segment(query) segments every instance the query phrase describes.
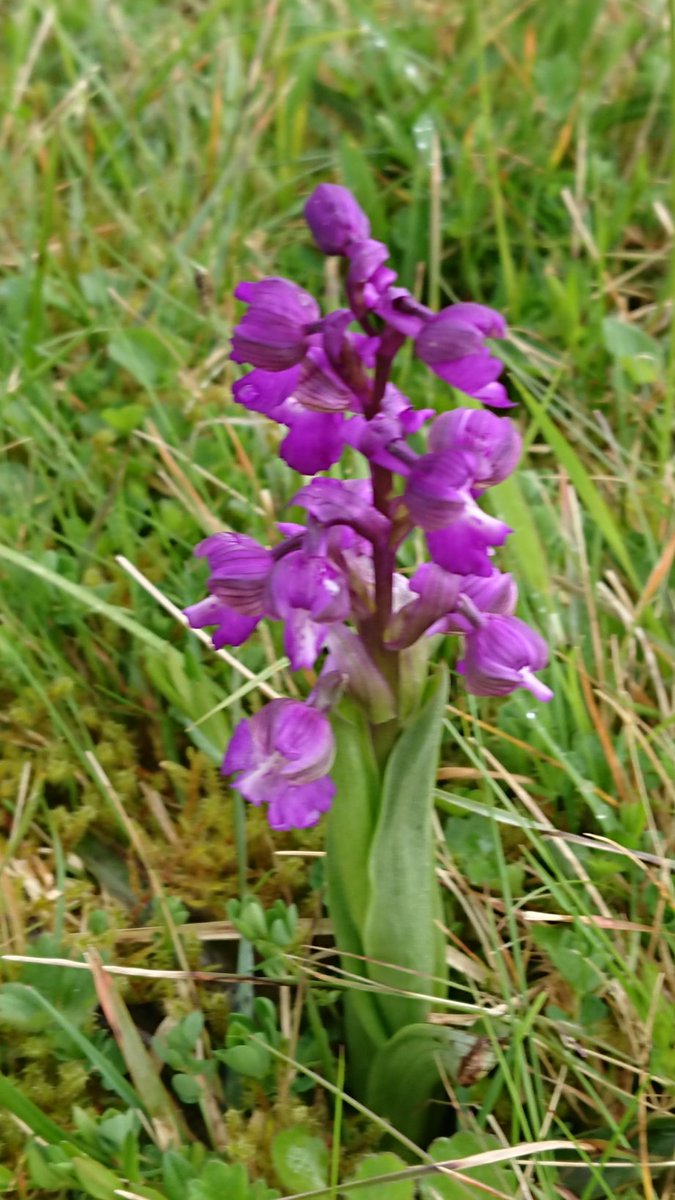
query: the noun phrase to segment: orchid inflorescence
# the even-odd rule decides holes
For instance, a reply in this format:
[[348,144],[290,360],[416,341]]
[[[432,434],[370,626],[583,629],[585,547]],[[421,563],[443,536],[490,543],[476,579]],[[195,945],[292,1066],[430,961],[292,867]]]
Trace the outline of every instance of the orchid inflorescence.
[[[501,697],[522,686],[542,701],[553,693],[534,674],[548,663],[543,639],[513,614],[518,597],[514,579],[493,567],[492,556],[512,530],[479,506],[480,495],[515,470],[521,451],[520,433],[508,419],[485,409],[462,407],[436,415],[432,409],[416,409],[389,378],[396,355],[410,339],[416,356],[442,380],[493,410],[512,407],[499,377],[503,366],[485,340],[504,337],[507,326],[499,312],[475,303],[455,303],[435,313],[397,285],[386,245],[370,238],[369,220],[347,189],[321,183],[306,203],[305,216],[319,250],[346,259],[345,285],[348,307],[323,316],[313,296],[283,277],[239,284],[234,295],[249,306],[233,333],[232,360],[254,369],[234,384],[234,399],[249,411],[261,413],[289,429],[279,452],[288,465],[313,479],[298,491],[292,502],[306,511],[306,524],[280,524],[281,540],[269,549],[244,534],[225,532],[206,537],[195,550],[209,565],[208,598],[184,610],[192,628],[214,627],[213,646],[242,645],[263,617],[283,621],[285,649],[293,669],[312,669],[326,650],[318,682],[307,702],[278,699],[238,725],[222,765],[244,797],[255,804],[268,803],[268,819],[275,830],[310,826],[330,807],[335,788],[329,777],[335,745],[327,713],[344,687],[359,702],[374,725],[395,722],[411,708],[431,635],[460,634],[465,642],[459,668],[471,693]],[[397,551],[416,529],[424,531],[430,558],[408,578],[396,570]],[[339,461],[346,446],[356,448],[369,462],[369,479],[342,480],[318,475]],[[433,418],[425,452],[417,453],[408,440]]]

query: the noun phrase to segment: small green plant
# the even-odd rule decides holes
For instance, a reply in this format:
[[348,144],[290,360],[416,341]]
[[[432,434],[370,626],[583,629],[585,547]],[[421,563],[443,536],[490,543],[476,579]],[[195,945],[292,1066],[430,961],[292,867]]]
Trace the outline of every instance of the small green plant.
[[239,1013],[229,1021],[225,1048],[215,1052],[217,1058],[231,1070],[242,1076],[255,1080],[271,1091],[274,1089],[276,1060],[271,1051],[280,1048],[281,1037],[278,1027],[276,1010],[272,1001],[265,997],[256,997],[253,1002],[251,1017]]
[[284,956],[296,943],[297,937],[298,909],[295,904],[286,905],[281,899],[276,899],[269,909],[265,909],[255,896],[247,896],[243,900],[231,899],[228,904],[228,916],[237,930],[251,943],[262,958],[260,966],[266,975],[273,978],[294,973]]

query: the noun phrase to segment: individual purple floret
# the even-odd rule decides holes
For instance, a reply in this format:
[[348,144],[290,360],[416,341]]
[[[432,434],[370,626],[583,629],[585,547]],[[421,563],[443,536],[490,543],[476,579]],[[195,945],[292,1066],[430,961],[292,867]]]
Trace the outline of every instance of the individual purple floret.
[[451,574],[433,563],[425,563],[417,569],[410,582],[410,590],[415,598],[399,609],[395,614],[387,634],[387,645],[393,649],[402,649],[411,645],[438,623],[449,612],[453,611],[457,603],[462,585],[462,576]]
[[373,506],[372,487],[369,480],[352,480],[346,481],[323,478],[316,478],[302,488],[293,499],[293,503],[306,509],[308,513],[326,528],[344,524],[352,528],[363,537],[371,541],[386,539],[390,531],[390,521]]
[[427,533],[427,544],[432,560],[449,572],[484,577],[492,576],[494,568],[493,560],[494,548],[502,545],[511,531],[504,523],[485,514],[476,504],[467,509],[461,518],[441,529]]
[[345,256],[369,238],[370,222],[349,190],[339,185],[327,184],[319,184],[306,203],[304,213],[306,220],[316,244],[324,254]]
[[209,536],[197,545],[194,552],[196,556],[206,558],[211,572],[207,584],[210,595],[203,600],[185,609],[185,615],[191,628],[217,627],[212,639],[214,648],[219,649],[226,645],[239,646],[248,639],[264,614],[264,600],[267,582],[274,563],[273,554],[245,535],[230,533],[220,533]]
[[356,404],[355,397],[335,374],[320,347],[310,347],[302,363],[283,371],[255,370],[234,384],[233,391],[235,400],[249,410],[261,413],[288,428],[289,432],[281,445],[280,453],[289,466],[303,474],[311,474],[327,469],[340,459],[345,443],[343,412]]
[[464,656],[457,669],[464,675],[468,690],[474,694],[486,696],[504,696],[519,687],[527,688],[539,701],[550,701],[554,693],[533,674],[545,667],[548,661],[548,649],[543,639],[522,621],[513,616],[487,615],[466,637]]
[[514,578],[509,574],[493,569],[488,576],[468,575],[461,577],[458,597],[454,608],[449,608],[445,616],[429,629],[428,633],[448,633],[467,634],[473,631],[474,623],[466,616],[467,600],[478,613],[489,614],[512,615],[517,604],[518,590]]
[[298,550],[282,558],[275,567],[269,580],[268,597],[271,613],[284,622],[284,645],[293,669],[312,668],[325,642],[329,624],[346,619],[350,610],[349,594],[343,574],[327,558]]
[[289,427],[289,432],[280,445],[280,455],[290,467],[304,475],[311,475],[329,468],[339,461],[344,449],[344,422],[341,413],[318,413],[309,411],[290,399],[282,422]]
[[522,438],[512,422],[486,411],[464,408],[459,408],[439,415],[430,427],[428,443],[429,451],[440,452],[456,449],[471,452],[474,481],[482,489],[492,486],[506,479],[516,467],[522,451]]
[[271,702],[252,717],[241,721],[233,734],[222,767],[223,774],[235,776],[233,784],[247,800],[256,805],[268,803],[268,820],[274,830],[310,827],[329,808],[336,788],[328,774],[334,760],[335,744],[330,723],[326,715],[308,704],[288,699],[279,699]]
[[[232,359],[253,368],[233,385],[235,402],[286,428],[279,453],[289,466],[310,478],[289,502],[304,510],[304,524],[277,513],[279,543],[267,549],[243,534],[223,533],[204,539],[195,552],[209,562],[208,596],[184,611],[193,628],[212,628],[214,646],[241,645],[263,617],[283,623],[283,643],[293,669],[318,672],[312,704],[278,700],[236,729],[223,769],[236,774],[235,786],[253,803],[269,802],[270,823],[277,829],[309,825],[329,806],[334,786],[327,777],[333,742],[325,712],[345,690],[374,730],[386,724],[384,745],[423,693],[428,653],[442,653],[441,637],[463,636],[465,649],[459,667],[469,691],[498,697],[522,686],[544,701],[552,692],[534,674],[548,663],[544,640],[513,615],[518,598],[515,581],[495,568],[496,553],[512,530],[483,506],[483,494],[515,471],[522,448],[521,434],[511,421],[486,409],[461,406],[435,416],[425,439],[424,427],[435,411],[415,406],[391,378],[396,359],[405,342],[438,378],[492,409],[511,406],[500,378],[504,366],[488,343],[506,336],[506,320],[492,308],[469,302],[453,304],[436,313],[398,283],[387,245],[370,237],[370,222],[350,192],[338,185],[320,184],[306,203],[305,215],[319,250],[341,257],[346,305],[323,315],[315,298],[291,281],[274,277],[240,284],[234,294],[248,307],[233,331]],[[415,537],[405,561],[419,564],[410,578],[396,563],[400,547]],[[342,458],[344,479],[319,478]],[[418,562],[425,539],[430,561]]]
[[263,611],[263,600],[266,584],[274,562],[272,554],[253,539],[245,535],[225,532],[211,535],[197,545],[194,552],[196,556],[206,558],[211,572],[207,585],[209,592],[231,608],[242,614],[259,617]]
[[441,453],[431,453],[420,456],[410,470],[405,491],[405,499],[412,521],[426,531],[438,530],[464,515],[466,508],[474,504],[471,490],[475,482],[474,465],[471,455],[459,450],[449,450]]
[[508,407],[512,405],[503,386],[495,383],[504,367],[502,361],[491,354],[485,343],[485,337],[502,338],[506,335],[506,324],[503,317],[494,310],[478,304],[460,303],[444,309],[425,322],[415,340],[416,353],[441,379],[469,395],[493,407]]
[[414,408],[407,397],[392,384],[387,384],[377,414],[369,419],[361,415],[352,416],[345,425],[343,436],[346,442],[358,450],[373,464],[405,475],[416,457],[412,451],[407,453],[406,439],[420,430],[428,419],[434,415],[434,410],[426,408],[420,409]]
[[311,329],[320,315],[319,306],[311,295],[291,282],[282,278],[269,278],[256,282],[242,282],[235,290],[235,296],[249,305],[247,312],[234,330],[231,357],[235,362],[248,364],[267,371],[283,371],[301,362],[310,344]]

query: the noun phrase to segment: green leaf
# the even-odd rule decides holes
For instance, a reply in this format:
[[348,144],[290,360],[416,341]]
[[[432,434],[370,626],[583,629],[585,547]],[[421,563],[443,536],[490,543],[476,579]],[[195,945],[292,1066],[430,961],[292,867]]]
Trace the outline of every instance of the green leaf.
[[271,1056],[261,1044],[253,1043],[246,1045],[239,1045],[217,1052],[217,1057],[223,1061],[231,1070],[248,1077],[261,1080],[269,1073],[272,1062]]
[[182,1103],[189,1104],[197,1103],[201,1100],[203,1092],[202,1086],[199,1080],[192,1076],[181,1073],[177,1073],[172,1078],[172,1085],[174,1090]]
[[[398,1155],[389,1152],[366,1156],[359,1164],[348,1182],[364,1181],[381,1177],[405,1169],[407,1165]],[[413,1200],[415,1183],[413,1179],[394,1182],[373,1183],[372,1187],[361,1187],[356,1194],[360,1200]],[[346,1191],[345,1196],[352,1195]]]
[[368,1083],[367,1104],[376,1112],[387,1119],[401,1132],[421,1145],[425,1144],[443,1119],[444,1111],[441,1104],[433,1102],[441,1098],[443,1090],[442,1071],[451,1078],[455,1077],[466,1047],[456,1044],[452,1030],[429,1024],[410,1024],[398,1031],[377,1053],[372,1062]]
[[[368,904],[369,892],[368,864],[381,783],[368,728],[358,709],[344,701],[331,720],[336,742],[336,758],[331,774],[338,790],[327,822],[325,863],[328,889],[328,903],[343,970],[360,976],[366,972],[362,958],[364,951],[360,926]],[[356,1094],[363,1094],[370,1060],[375,1050],[386,1041],[387,1035],[374,995],[353,987],[345,995],[345,1019],[351,1054],[350,1079]]]
[[[447,694],[447,670],[443,665],[433,682],[426,703],[400,734],[389,756],[384,777],[377,824],[369,854],[370,891],[362,933],[365,954],[376,961],[368,964],[369,977],[386,987],[433,995],[443,994],[445,969],[442,938],[435,923],[440,914],[440,897],[434,871],[433,796]],[[424,1021],[430,1005],[425,998],[390,995],[377,999],[390,1035],[407,1024]]]
[[8,1026],[23,1032],[37,1032],[46,1028],[50,1023],[49,1018],[40,1004],[34,997],[32,992],[23,985],[18,983],[6,983],[0,989],[0,1025]]
[[652,383],[659,378],[663,368],[663,353],[660,344],[637,325],[625,322],[613,317],[606,317],[603,322],[603,335],[606,348],[609,352],[635,384],[640,385]]
[[13,1172],[8,1168],[0,1164],[0,1190],[4,1191],[9,1189],[13,1184]]
[[146,328],[116,329],[110,337],[108,348],[109,357],[118,365],[122,367],[144,387],[151,390],[166,380],[174,366],[174,359],[163,342],[152,330]]
[[116,1193],[121,1185],[119,1178],[112,1172],[101,1164],[89,1158],[80,1157],[72,1159],[72,1166],[75,1172],[79,1186],[94,1200],[116,1200]]
[[[26,1164],[30,1181],[34,1186],[42,1191],[53,1191],[62,1192],[66,1184],[70,1170],[71,1161],[64,1152],[55,1147],[41,1145],[34,1141],[30,1141],[26,1148]],[[56,1158],[54,1153],[56,1149]]]
[[142,422],[146,411],[144,405],[135,403],[117,407],[108,407],[102,410],[101,417],[109,426],[121,434],[128,435],[135,431]]
[[368,870],[369,853],[378,811],[380,780],[368,729],[358,709],[343,704],[332,720],[336,743],[336,757],[331,773],[337,789],[328,824],[329,903],[332,911],[331,890],[334,878],[338,877],[341,888],[349,880],[345,896],[348,917],[357,929],[369,901]]
[[560,974],[578,994],[583,995],[595,991],[603,985],[604,977],[602,973],[589,958],[582,954],[578,949],[561,946],[554,951],[549,950],[553,962]]
[[181,1032],[187,1046],[192,1050],[195,1048],[197,1041],[203,1030],[204,1026],[204,1014],[199,1010],[194,1010],[187,1015],[181,1022]]
[[240,1164],[229,1165],[222,1162],[210,1161],[204,1168],[199,1179],[191,1181],[188,1185],[187,1197],[191,1200],[222,1200],[226,1197],[230,1200],[248,1200],[248,1177],[244,1166]]
[[[501,887],[501,868],[490,823],[478,815],[450,817],[446,823],[445,830],[447,844],[450,852],[468,878],[470,883],[477,887],[485,886],[496,888]],[[511,863],[505,867],[513,892],[519,892],[522,887],[524,875],[524,867],[519,863]]]
[[533,506],[527,494],[525,472],[519,470],[490,491],[488,505],[491,512],[514,529],[505,549],[508,558],[515,560],[521,579],[528,585],[529,591],[543,597],[549,597],[551,592],[549,561],[539,529],[533,515]]
[[[502,1147],[497,1138],[490,1135],[461,1131],[448,1138],[439,1138],[430,1145],[428,1153],[436,1163],[455,1160]],[[421,1190],[424,1200],[476,1200],[482,1193],[470,1185],[449,1175],[439,1174],[424,1179],[421,1183]],[[502,1195],[516,1197],[520,1194],[517,1178],[500,1165],[462,1168],[461,1173],[497,1191]]]
[[604,344],[609,354],[619,361],[636,357],[649,357],[657,367],[661,364],[663,355],[660,344],[637,325],[623,321],[615,317],[607,316],[602,323]]
[[38,1137],[51,1144],[69,1143],[79,1149],[81,1144],[73,1135],[63,1130],[48,1117],[30,1100],[5,1076],[0,1074],[0,1109],[5,1109],[16,1117]]
[[162,1156],[162,1179],[164,1188],[167,1194],[168,1200],[184,1200],[188,1192],[188,1185],[197,1178],[197,1172],[194,1166],[181,1154],[175,1151],[167,1151]]
[[271,1189],[261,1180],[250,1184],[245,1167],[241,1164],[230,1165],[216,1160],[211,1160],[205,1165],[199,1179],[190,1181],[187,1190],[187,1200],[276,1200],[279,1195],[278,1191]]
[[64,970],[40,963],[39,958],[70,957],[68,951],[57,938],[50,935],[41,935],[32,945],[31,952],[36,961],[21,966],[20,982],[31,986],[58,1008],[60,1012],[80,1028],[91,1017],[97,1005],[96,989],[90,972],[78,970]]
[[[31,993],[32,999],[40,1005],[55,1024],[68,1034],[83,1055],[100,1074],[103,1084],[133,1108],[139,1107],[139,1097],[115,1065],[52,1004],[32,987],[25,990]],[[16,985],[17,988],[23,988],[27,985]]]
[[327,1148],[323,1141],[309,1133],[302,1125],[280,1131],[274,1137],[271,1144],[272,1160],[280,1182],[284,1188],[292,1192],[309,1190],[327,1185],[329,1157]]

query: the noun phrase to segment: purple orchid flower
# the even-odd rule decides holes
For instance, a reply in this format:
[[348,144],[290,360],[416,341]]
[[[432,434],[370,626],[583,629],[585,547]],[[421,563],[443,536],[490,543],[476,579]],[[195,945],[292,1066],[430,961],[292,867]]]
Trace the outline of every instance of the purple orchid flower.
[[522,450],[522,440],[518,431],[511,421],[497,417],[490,412],[465,408],[459,408],[437,416],[429,431],[428,447],[431,452],[443,452],[456,449],[472,452],[474,482],[482,489],[492,486],[506,479],[516,467]]
[[387,634],[387,646],[392,649],[403,649],[412,645],[444,616],[456,606],[462,581],[460,576],[450,574],[433,562],[421,564],[410,580],[410,592],[416,597],[396,611]]
[[492,547],[502,545],[511,531],[509,526],[480,509],[472,494],[475,483],[476,455],[470,451],[454,449],[420,456],[411,468],[404,498],[412,520],[427,532],[427,541],[433,561],[450,573],[488,576],[492,571],[489,555]]
[[284,644],[293,669],[312,668],[325,643],[329,625],[346,619],[350,611],[349,593],[343,573],[326,558],[299,550],[288,554],[277,563],[270,578],[268,590],[268,601],[271,612],[285,623]]
[[289,408],[285,411],[283,423],[289,427],[289,432],[282,442],[280,448],[280,455],[290,467],[304,475],[315,475],[318,471],[327,470],[340,460],[344,447],[344,421],[341,413],[320,413],[311,412],[289,400]]
[[[481,614],[494,614],[510,616],[514,613],[518,597],[517,585],[511,574],[493,569],[489,576],[473,575],[466,575],[459,578],[459,593],[454,607],[448,606],[448,610],[442,618],[429,628],[428,634],[444,633],[469,634],[474,629],[476,622],[475,611]],[[467,610],[473,613],[473,620],[466,615]]]
[[280,449],[281,456],[288,465],[302,474],[312,475],[319,471],[328,469],[341,458],[344,447],[344,417],[341,410],[345,400],[331,387],[323,390],[324,408],[320,409],[316,373],[307,384],[307,392],[303,391],[303,364],[277,374],[268,371],[256,370],[234,384],[233,391],[235,400],[251,411],[260,412],[288,428],[289,432],[282,442]]
[[494,547],[501,546],[512,531],[509,526],[483,512],[477,505],[473,504],[464,511],[463,516],[442,529],[428,532],[426,539],[432,561],[451,573],[487,577],[492,575],[494,569],[492,558]]
[[226,645],[238,646],[247,640],[264,614],[264,598],[267,581],[274,564],[273,555],[248,536],[234,533],[220,533],[209,536],[197,545],[194,552],[197,557],[206,557],[211,573],[207,585],[210,595],[203,600],[185,609],[184,613],[191,628],[217,627],[212,637],[214,648],[219,649]]
[[342,481],[322,478],[313,480],[299,491],[294,497],[292,503],[303,507],[324,527],[344,524],[349,526],[363,537],[371,541],[387,539],[390,529],[390,521],[373,506],[372,488],[369,480]]
[[320,317],[320,309],[314,298],[289,280],[274,277],[255,282],[242,282],[235,290],[235,296],[250,306],[233,332],[231,359],[238,363],[244,363],[269,371],[283,371],[296,365],[302,360],[310,344],[310,331]]
[[473,503],[471,492],[475,480],[473,455],[460,450],[450,450],[442,452],[425,454],[418,458],[410,470],[405,491],[405,500],[413,522],[427,531],[441,529],[464,514],[467,507]]
[[252,717],[239,722],[231,740],[222,767],[223,775],[234,774],[233,784],[249,802],[255,805],[267,803],[269,824],[277,831],[308,827],[316,823],[331,804],[336,788],[328,775],[334,758],[335,744],[330,724],[325,714],[307,704],[288,699],[273,700]]
[[344,446],[344,414],[347,409],[358,409],[358,399],[333,370],[323,348],[311,345],[302,361],[289,369],[278,371],[256,369],[233,384],[234,399],[250,411],[258,412],[287,427],[290,431],[281,444],[280,453],[289,466],[303,474],[312,474],[327,469],[340,459]]
[[495,383],[504,367],[501,360],[493,356],[485,344],[485,337],[502,338],[506,335],[506,325],[502,315],[492,309],[474,303],[464,303],[450,306],[431,316],[422,326],[415,340],[416,355],[436,374],[447,383],[471,396],[494,407],[512,407],[503,385]]
[[302,373],[300,363],[286,370],[277,372],[255,369],[233,384],[233,398],[248,411],[256,412],[275,420],[282,420],[278,415],[287,399],[292,395],[299,384]]
[[548,649],[542,637],[522,621],[512,616],[486,615],[466,638],[464,657],[458,664],[458,670],[464,675],[468,690],[477,695],[492,696],[506,695],[520,687],[526,688],[540,701],[550,701],[554,693],[533,674],[548,664]]
[[408,474],[416,456],[407,448],[406,439],[420,430],[426,421],[434,415],[434,409],[415,409],[406,396],[393,385],[388,384],[383,395],[379,412],[369,420],[361,415],[352,416],[346,423],[343,436],[346,443],[357,449],[373,464],[401,474]]
[[263,609],[263,598],[267,580],[273,565],[273,555],[253,539],[245,535],[227,532],[210,535],[195,547],[195,556],[206,558],[211,572],[207,585],[212,595],[242,614],[252,616],[261,616]]
[[416,338],[420,335],[426,324],[434,315],[432,311],[417,301],[407,289],[388,287],[378,299],[375,305],[375,312],[390,327],[405,337]]

